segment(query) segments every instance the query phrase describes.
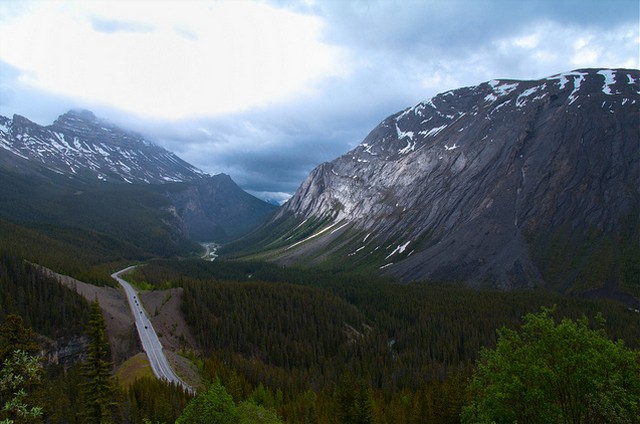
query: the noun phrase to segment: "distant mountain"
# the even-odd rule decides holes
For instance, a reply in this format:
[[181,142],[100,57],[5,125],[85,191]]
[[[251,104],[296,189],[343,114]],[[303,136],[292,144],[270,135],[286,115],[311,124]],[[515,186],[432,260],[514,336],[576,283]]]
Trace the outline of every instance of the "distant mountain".
[[[106,181],[116,181],[132,183],[158,183],[192,181],[207,175],[179,158],[174,154],[146,140],[140,135],[121,129],[110,123],[96,118],[92,112],[84,110],[72,110],[60,116],[51,126],[41,126],[19,115],[14,115],[12,119],[0,116],[0,163],[12,164],[15,169],[32,170],[35,164],[61,174],[69,174]],[[18,158],[27,160],[21,162]]]
[[567,291],[637,284],[639,268],[640,154],[640,71],[623,69],[582,69],[532,81],[496,80],[447,92],[386,118],[352,151],[313,170],[292,198],[278,212],[268,226],[235,249],[262,250],[262,256],[286,263],[299,262],[354,269],[365,268],[398,276],[405,280],[428,279],[503,288],[545,286]]
[[[44,235],[49,239],[68,243],[73,247],[93,246],[95,256],[113,261],[115,257],[142,258],[193,253],[199,241],[223,242],[238,236],[259,224],[277,208],[245,192],[227,175],[222,174],[211,176],[182,160],[172,153],[135,134],[96,117],[90,111],[70,111],[59,117],[52,125],[44,127],[15,114],[12,119],[0,116],[0,219]],[[0,230],[0,242],[19,238],[12,234],[4,239]]]
[[166,184],[158,187],[171,202],[170,211],[178,220],[184,233],[192,240],[226,242],[250,230],[260,224],[277,209],[277,206],[261,200],[249,194],[243,190],[226,174],[219,174],[213,176],[196,180],[191,182]]

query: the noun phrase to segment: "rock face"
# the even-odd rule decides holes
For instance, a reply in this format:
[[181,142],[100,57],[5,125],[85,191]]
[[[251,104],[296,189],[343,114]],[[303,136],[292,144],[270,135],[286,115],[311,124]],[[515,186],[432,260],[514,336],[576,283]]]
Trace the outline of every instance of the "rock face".
[[[115,181],[133,183],[159,183],[188,181],[202,178],[206,174],[182,160],[172,153],[149,142],[139,135],[123,130],[107,122],[99,120],[92,112],[84,110],[72,110],[60,116],[52,125],[44,127],[30,121],[22,116],[14,115],[12,119],[0,116],[0,161],[10,162],[15,166],[30,167],[35,163],[62,174],[72,174],[105,181]],[[29,160],[20,162],[19,158]]]
[[[636,232],[640,199],[640,172],[639,71],[623,69],[583,69],[532,81],[494,80],[479,85],[446,92],[385,119],[352,151],[313,170],[294,196],[280,210],[273,223],[282,222],[322,222],[312,232],[296,238],[291,223],[283,232],[292,241],[280,251],[279,258],[285,262],[307,258],[317,262],[336,254],[355,264],[369,258],[382,270],[408,280],[427,278],[506,288],[539,286],[552,283],[557,286],[574,284],[584,266],[569,275],[552,275],[553,253],[562,250],[558,237],[567,243],[564,253],[578,261],[587,259],[578,252],[596,237],[615,244],[625,230],[624,222],[632,221],[632,230]],[[618,263],[613,260],[610,266],[619,270]]]
[[89,342],[88,337],[83,336],[81,337],[75,337],[68,340],[60,339],[48,344],[46,349],[42,353],[48,363],[63,366],[65,369],[77,364],[86,359],[86,355]]

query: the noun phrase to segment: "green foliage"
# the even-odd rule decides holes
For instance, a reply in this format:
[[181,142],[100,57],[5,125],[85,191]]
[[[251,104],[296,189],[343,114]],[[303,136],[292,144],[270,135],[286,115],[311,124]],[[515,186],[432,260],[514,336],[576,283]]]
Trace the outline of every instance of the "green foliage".
[[282,423],[275,413],[251,401],[247,401],[236,404],[232,396],[220,382],[221,381],[217,380],[209,387],[208,391],[199,395],[190,402],[184,410],[182,415],[176,420],[176,424],[265,424],[277,424]]
[[112,422],[111,413],[115,405],[113,401],[115,388],[112,380],[109,347],[105,329],[104,319],[97,299],[91,306],[91,314],[87,329],[89,344],[86,360],[83,367],[83,374],[86,380],[83,389],[85,407],[82,415],[85,422],[89,423],[104,424]]
[[117,250],[108,252],[103,245],[104,241],[100,235],[93,232],[67,228],[52,227],[48,226],[35,228],[29,228],[0,219],[0,250],[12,252],[12,255],[46,267],[62,274],[68,275],[85,282],[97,285],[115,285],[114,280],[108,276],[116,269],[120,269],[129,262],[123,260],[124,255]]
[[5,424],[35,422],[42,414],[42,406],[28,406],[27,401],[33,402],[33,395],[34,387],[40,382],[42,370],[42,363],[36,355],[40,347],[35,342],[36,336],[32,328],[24,326],[22,316],[12,314],[5,317],[5,322],[0,325],[0,363],[2,367],[0,371],[0,404],[1,408],[0,412],[1,424]]
[[39,347],[35,342],[35,334],[31,327],[25,327],[23,323],[23,319],[20,315],[10,314],[5,317],[5,323],[0,324],[0,363],[3,363],[13,357],[15,351],[19,350],[29,354],[34,354],[38,351]]
[[233,424],[239,422],[239,415],[232,397],[219,382],[214,382],[205,393],[199,395],[190,402],[176,422],[176,424]]
[[281,424],[282,422],[278,416],[273,410],[269,409],[250,401],[244,401],[237,406],[239,417],[238,424]]
[[369,424],[373,423],[373,402],[371,390],[364,380],[354,382],[350,373],[346,373],[334,393],[335,401],[335,415],[339,422],[345,424]]
[[538,314],[526,314],[520,333],[504,328],[499,331],[499,338],[495,349],[483,351],[470,387],[474,397],[470,405],[465,408],[462,422],[473,423],[542,423],[601,423],[605,422],[632,423],[640,416],[640,352],[625,347],[622,341],[614,342],[608,339],[603,329],[592,330],[584,317],[576,321],[565,319],[556,324],[548,309]]
[[[345,340],[344,334],[348,324],[362,331],[361,325],[365,318],[346,302],[328,292],[312,288],[287,284],[251,282],[240,283],[222,282],[205,284],[183,281],[184,292],[182,310],[204,349],[209,352],[224,348],[228,348],[264,359],[269,363],[289,369],[296,367],[306,368],[332,357],[337,354]],[[212,331],[218,337],[209,337]]]
[[37,356],[31,355],[23,350],[18,349],[13,351],[12,357],[4,359],[2,368],[0,371],[0,400],[2,403],[2,410],[0,410],[0,424],[6,424],[35,422],[42,414],[42,406],[31,406],[27,404],[28,399],[27,392],[32,386],[40,381],[40,376],[42,368],[40,360]]

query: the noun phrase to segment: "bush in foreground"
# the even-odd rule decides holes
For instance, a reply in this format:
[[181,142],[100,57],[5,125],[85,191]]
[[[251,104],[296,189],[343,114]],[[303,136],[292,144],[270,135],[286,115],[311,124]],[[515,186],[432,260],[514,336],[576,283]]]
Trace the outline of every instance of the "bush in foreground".
[[494,350],[483,350],[470,386],[473,400],[463,411],[462,422],[467,423],[633,423],[640,414],[640,352],[626,347],[622,341],[615,342],[607,338],[603,329],[591,329],[586,317],[575,321],[564,319],[557,324],[549,314],[553,311],[543,309],[540,313],[526,315],[520,332],[504,329],[498,331],[498,342]]

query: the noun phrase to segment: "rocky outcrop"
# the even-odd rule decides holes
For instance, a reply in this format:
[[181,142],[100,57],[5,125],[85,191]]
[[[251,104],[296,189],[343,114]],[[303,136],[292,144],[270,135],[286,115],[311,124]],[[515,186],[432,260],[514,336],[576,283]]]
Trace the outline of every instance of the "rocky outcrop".
[[[640,200],[640,173],[639,70],[583,69],[533,81],[494,80],[479,85],[446,92],[385,119],[352,151],[315,169],[288,202],[279,211],[275,221],[294,216],[298,225],[303,220],[323,221],[334,227],[305,241],[295,237],[291,226],[281,231],[290,233],[291,243],[278,254],[281,260],[298,256],[322,258],[343,256],[353,263],[369,259],[382,270],[407,280],[433,279],[510,288],[549,285],[551,254],[574,254],[580,263],[579,250],[599,236],[616,243],[629,216],[637,222]],[[571,284],[582,272],[578,269],[562,274],[553,285]],[[557,252],[557,237],[566,239],[569,251]]]
[[85,336],[68,339],[60,339],[47,344],[45,349],[42,353],[42,356],[46,358],[47,363],[52,364],[59,365],[65,368],[68,368],[77,364],[85,360],[89,343],[89,339]]

